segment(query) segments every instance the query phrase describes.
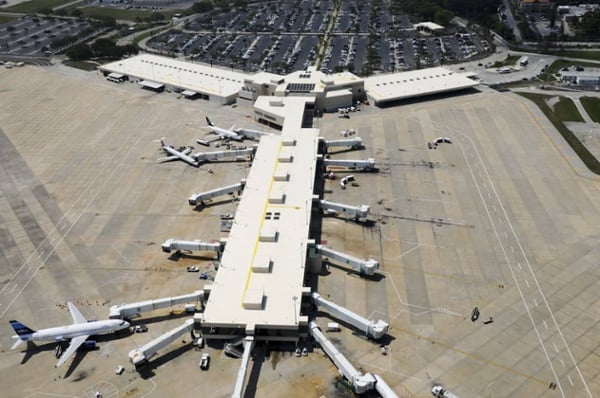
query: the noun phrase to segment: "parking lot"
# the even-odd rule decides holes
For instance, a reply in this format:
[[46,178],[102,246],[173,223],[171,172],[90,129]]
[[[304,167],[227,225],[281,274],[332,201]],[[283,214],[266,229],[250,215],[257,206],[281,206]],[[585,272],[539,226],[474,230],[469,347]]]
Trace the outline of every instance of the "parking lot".
[[66,19],[51,17],[39,17],[26,16],[0,26],[0,51],[12,55],[24,55],[31,56],[50,55],[62,49],[54,47],[51,44],[57,40],[65,38],[69,36],[77,37],[83,40],[94,35],[95,31],[89,21],[70,19]]
[[281,3],[258,4],[243,10],[236,10],[213,15],[205,14],[187,22],[179,29],[173,29],[150,40],[147,44],[149,48],[164,54],[184,56],[189,59],[249,71],[265,71],[277,73],[287,73],[315,65],[323,72],[330,73],[346,70],[362,75],[378,72],[391,72],[460,62],[478,58],[491,51],[487,42],[474,33],[462,33],[451,31],[439,36],[427,36],[414,30],[412,21],[405,15],[393,14],[387,6],[370,2],[335,5],[332,1],[309,2],[289,0]]

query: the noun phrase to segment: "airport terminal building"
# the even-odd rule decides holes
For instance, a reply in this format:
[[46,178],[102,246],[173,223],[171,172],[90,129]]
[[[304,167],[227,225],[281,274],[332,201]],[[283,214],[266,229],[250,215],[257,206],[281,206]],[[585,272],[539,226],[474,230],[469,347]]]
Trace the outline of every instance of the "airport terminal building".
[[103,65],[99,69],[108,79],[114,81],[126,79],[146,89],[157,91],[167,90],[177,92],[190,99],[199,98],[225,105],[232,104],[239,100],[253,101],[255,110],[255,120],[281,130],[285,112],[281,112],[280,99],[288,97],[307,97],[312,99],[312,106],[315,113],[330,112],[355,105],[357,101],[369,101],[377,106],[387,105],[405,99],[467,89],[479,85],[469,74],[459,73],[440,67],[388,74],[378,74],[365,78],[361,78],[349,72],[326,74],[311,67],[283,76],[266,72],[248,74],[200,63],[196,63],[148,54],[144,54]]

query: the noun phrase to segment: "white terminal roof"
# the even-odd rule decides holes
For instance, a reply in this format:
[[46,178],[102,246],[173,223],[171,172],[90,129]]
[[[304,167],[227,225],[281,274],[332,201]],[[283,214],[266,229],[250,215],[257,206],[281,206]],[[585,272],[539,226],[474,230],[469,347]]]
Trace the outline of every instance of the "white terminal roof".
[[365,88],[369,96],[377,103],[397,100],[463,89],[476,86],[480,83],[468,78],[466,74],[458,74],[445,68],[440,67],[432,68],[389,74],[375,75],[364,79]]
[[301,320],[300,312],[310,221],[319,129],[301,129],[305,98],[284,98],[287,115],[281,136],[265,136],[261,138],[226,245],[202,318],[202,324],[218,327],[297,329]]
[[210,66],[206,64],[188,62],[166,57],[147,54],[141,55],[121,60],[101,66],[100,69],[130,76],[134,76],[147,80],[187,89],[193,91],[225,97],[235,96],[244,82],[245,74]]

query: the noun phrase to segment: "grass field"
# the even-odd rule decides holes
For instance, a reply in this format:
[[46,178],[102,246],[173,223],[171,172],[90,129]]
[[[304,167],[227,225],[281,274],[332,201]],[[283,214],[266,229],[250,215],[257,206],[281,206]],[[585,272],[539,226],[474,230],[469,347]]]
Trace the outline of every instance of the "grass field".
[[32,0],[25,2],[21,3],[8,7],[2,9],[3,12],[14,12],[31,14],[36,13],[43,9],[51,9],[58,6],[72,2],[72,0]]
[[594,97],[580,97],[580,101],[586,110],[586,111],[592,120],[597,123],[600,123],[600,98]]
[[520,95],[534,102],[552,123],[571,147],[577,154],[588,168],[594,173],[600,175],[600,163],[571,131],[567,128],[563,122],[572,120],[579,121],[583,119],[575,107],[573,112],[574,105],[571,100],[563,97],[555,106],[554,112],[548,105],[546,101],[553,96],[530,93],[517,93]]
[[79,69],[87,71],[94,71],[100,64],[96,62],[90,61],[78,61],[64,60],[63,64]]
[[550,64],[546,71],[540,75],[540,79],[544,81],[550,81],[554,80],[553,75],[561,70],[566,67],[571,67],[576,65],[580,65],[584,67],[588,66],[589,67],[600,67],[600,64],[585,62],[571,61],[560,59]]
[[2,24],[10,22],[15,19],[19,18],[19,16],[17,15],[13,16],[5,15],[0,15],[0,24]]
[[504,66],[511,66],[516,65],[517,61],[522,57],[518,55],[509,55],[502,61],[497,61],[493,64],[491,66],[492,68],[496,68]]
[[553,111],[557,118],[561,121],[565,121],[584,122],[584,120],[573,102],[570,98],[560,97],[559,102],[553,106]]
[[600,51],[596,51],[592,50],[593,51],[575,50],[565,50],[561,51],[551,51],[543,52],[550,55],[554,55],[562,57],[578,58],[599,61],[600,63]]

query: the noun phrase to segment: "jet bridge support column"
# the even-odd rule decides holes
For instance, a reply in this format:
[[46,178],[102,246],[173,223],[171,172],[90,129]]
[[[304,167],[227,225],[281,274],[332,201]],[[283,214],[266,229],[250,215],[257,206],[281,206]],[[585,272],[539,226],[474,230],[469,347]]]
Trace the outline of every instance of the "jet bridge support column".
[[336,348],[325,336],[321,331],[315,322],[309,322],[309,329],[311,334],[319,344],[338,369],[338,370],[351,384],[354,390],[357,394],[361,394],[373,389],[376,381],[373,375],[369,373],[362,375]]
[[311,296],[314,304],[324,308],[333,316],[354,326],[366,334],[370,338],[376,340],[386,334],[389,328],[389,324],[381,319],[376,322],[370,321],[351,311],[339,305],[325,299],[320,296],[320,294],[313,292]]
[[247,370],[249,360],[250,356],[255,344],[253,336],[247,336],[244,340],[243,344],[244,346],[244,350],[236,382],[232,396],[232,398],[241,398],[243,392]]
[[355,270],[362,274],[371,275],[379,268],[379,264],[377,260],[371,259],[362,260],[347,254],[340,252],[334,250],[323,245],[316,245],[317,253],[321,254],[339,261],[345,264],[347,264]]

